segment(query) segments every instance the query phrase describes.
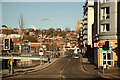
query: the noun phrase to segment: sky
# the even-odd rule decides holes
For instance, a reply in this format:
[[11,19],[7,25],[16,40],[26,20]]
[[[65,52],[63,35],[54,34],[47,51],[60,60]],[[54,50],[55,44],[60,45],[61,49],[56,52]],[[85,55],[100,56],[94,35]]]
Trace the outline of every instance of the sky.
[[77,25],[77,19],[82,19],[83,13],[82,15],[83,11],[83,6],[84,2],[2,2],[2,24],[6,25],[11,28],[15,28],[17,27],[18,29],[19,25],[19,19],[20,15],[23,15],[24,27],[26,28],[30,28],[32,24],[33,25],[38,29],[42,29],[57,28],[61,28],[63,30],[67,27],[68,27],[72,30],[75,30],[75,26]]

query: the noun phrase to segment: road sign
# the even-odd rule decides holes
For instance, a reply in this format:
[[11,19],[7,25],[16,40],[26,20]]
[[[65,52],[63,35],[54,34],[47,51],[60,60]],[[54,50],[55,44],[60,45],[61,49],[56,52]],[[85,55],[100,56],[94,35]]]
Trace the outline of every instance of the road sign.
[[100,47],[101,47],[106,43],[102,42],[98,44],[99,46]]
[[43,52],[39,52],[39,55],[43,55]]
[[44,53],[42,47],[39,52],[39,55],[43,55]]
[[98,47],[98,43],[94,43],[94,47]]

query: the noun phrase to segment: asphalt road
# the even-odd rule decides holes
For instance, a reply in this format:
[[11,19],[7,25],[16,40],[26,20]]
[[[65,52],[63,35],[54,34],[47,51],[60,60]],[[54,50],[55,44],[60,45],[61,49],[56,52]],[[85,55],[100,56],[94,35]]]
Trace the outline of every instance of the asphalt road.
[[53,64],[49,67],[41,71],[31,73],[23,75],[22,75],[11,77],[5,78],[1,80],[112,80],[110,79],[106,79],[101,77],[97,74],[95,74],[89,73],[84,70],[82,66],[82,64],[80,60],[81,59],[73,59],[72,56],[68,56],[64,57],[59,60],[55,63]]

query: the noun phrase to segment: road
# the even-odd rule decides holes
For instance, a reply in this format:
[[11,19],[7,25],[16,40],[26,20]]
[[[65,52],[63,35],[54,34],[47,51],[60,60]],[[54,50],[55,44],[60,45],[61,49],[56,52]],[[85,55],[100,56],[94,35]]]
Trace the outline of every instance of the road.
[[81,59],[73,59],[72,56],[67,56],[65,57],[64,57],[58,60],[58,61],[47,68],[43,70],[27,74],[23,75],[13,76],[15,77],[10,77],[2,79],[3,80],[110,80],[108,79],[103,78],[97,74],[92,74],[87,72],[83,69],[82,64],[80,60]]

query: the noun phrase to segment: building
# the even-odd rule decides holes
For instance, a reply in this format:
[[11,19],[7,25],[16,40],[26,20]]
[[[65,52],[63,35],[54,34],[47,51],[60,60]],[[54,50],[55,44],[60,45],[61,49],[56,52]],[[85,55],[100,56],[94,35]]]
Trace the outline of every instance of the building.
[[119,16],[120,12],[120,0],[118,3],[118,10],[117,8],[118,12],[118,16],[117,14],[118,18],[118,48],[117,52],[118,54],[117,53],[118,57],[118,67],[120,67],[120,52],[119,54],[120,48],[120,14]]
[[81,31],[82,27],[81,29],[82,23],[82,19],[78,20],[77,21],[77,26],[75,28],[75,32],[77,33],[77,37],[78,41],[77,39],[79,49],[83,50],[82,49],[82,41],[81,39],[82,33],[81,34],[82,29]]
[[88,57],[89,52],[88,51],[92,49],[90,49],[92,45],[92,25],[94,21],[94,2],[92,1],[86,0],[85,5],[83,7],[84,11],[83,22],[83,26],[82,31],[83,29],[82,33],[83,31],[83,41],[82,41],[84,46],[83,49],[83,54],[87,55]]
[[[103,64],[109,65],[111,67],[115,66],[117,61],[118,61],[118,56],[116,51],[115,51],[118,46],[117,43],[118,45],[118,35],[117,37],[118,29],[117,21],[118,5],[117,0],[116,0],[113,2],[109,2],[109,0],[101,0],[99,3],[99,0],[93,4],[95,5],[94,8],[94,24],[92,28],[93,29],[92,32],[93,32],[92,34],[94,49],[94,63],[99,67],[103,66]],[[109,41],[109,50],[103,50],[103,46],[105,43],[105,41]],[[94,45],[97,44],[97,46]]]

